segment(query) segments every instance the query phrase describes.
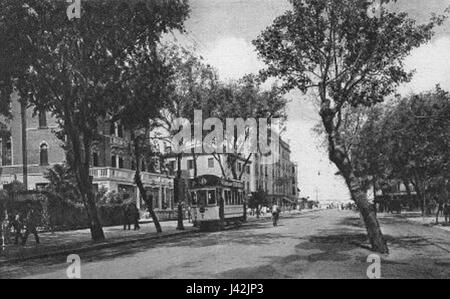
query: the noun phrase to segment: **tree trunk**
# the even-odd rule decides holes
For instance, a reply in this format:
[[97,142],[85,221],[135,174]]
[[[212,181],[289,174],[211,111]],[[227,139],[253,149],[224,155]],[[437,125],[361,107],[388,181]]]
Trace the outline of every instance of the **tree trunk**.
[[330,159],[338,168],[345,180],[350,192],[352,199],[356,204],[360,212],[365,224],[369,241],[373,250],[380,253],[385,254],[389,253],[388,247],[383,235],[374,209],[368,200],[367,196],[362,187],[361,183],[354,173],[354,171],[347,153],[345,152],[342,140],[338,130],[334,124],[335,111],[330,108],[330,101],[323,97],[322,98],[322,105],[320,113],[326,131],[328,136],[329,146],[329,155]]
[[101,241],[105,240],[105,236],[103,230],[99,217],[97,209],[95,202],[95,197],[92,188],[92,183],[89,174],[89,169],[85,169],[85,166],[80,164],[76,167],[76,171],[78,174],[78,182],[80,193],[82,197],[84,205],[87,211],[90,223],[91,236],[94,241]]
[[185,230],[184,225],[183,220],[184,222],[183,207],[183,196],[181,188],[181,183],[182,175],[181,164],[183,155],[179,153],[178,158],[177,177],[174,185],[175,187],[175,200],[178,206],[177,211],[177,230]]
[[[135,177],[135,181],[138,188],[140,192],[141,196],[145,203],[148,211],[152,219],[156,229],[157,233],[162,233],[162,228],[160,224],[159,220],[154,210],[153,203],[153,199],[151,196],[150,199],[147,195],[147,191],[144,186],[141,179],[140,172],[141,171],[137,170],[136,169]],[[137,169],[140,167],[138,165]]]
[[149,198],[147,195],[147,191],[144,186],[141,177],[140,169],[141,165],[141,151],[140,138],[135,136],[134,137],[134,146],[136,165],[136,170],[134,179],[137,186],[140,192],[141,196],[144,201],[148,211],[152,219],[156,229],[157,233],[162,233],[162,228],[160,224],[159,220],[154,210],[153,201],[153,197]]

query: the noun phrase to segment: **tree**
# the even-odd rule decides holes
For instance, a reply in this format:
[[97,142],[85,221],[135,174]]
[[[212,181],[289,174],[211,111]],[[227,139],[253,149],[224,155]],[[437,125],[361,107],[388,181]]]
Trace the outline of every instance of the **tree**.
[[433,16],[428,24],[418,25],[404,13],[389,12],[383,6],[379,17],[370,17],[367,12],[373,1],[345,0],[291,0],[292,9],[276,19],[254,42],[260,56],[269,67],[262,73],[267,77],[272,76],[283,78],[285,91],[297,88],[304,93],[313,88],[317,92],[321,117],[328,141],[329,158],[337,167],[345,180],[351,195],[363,217],[371,245],[374,251],[387,254],[388,248],[375,213],[369,202],[343,144],[343,140],[339,130],[342,124],[342,111],[346,104],[354,107],[369,106],[383,101],[385,97],[393,93],[398,85],[409,80],[412,74],[404,70],[403,59],[415,48],[430,40],[433,34],[433,28],[443,22],[443,17]]
[[[6,31],[15,32],[15,26],[28,29],[24,33],[18,32],[21,38],[16,41],[27,45],[15,47],[23,57],[31,56],[21,70],[19,79],[13,78],[8,81],[8,89],[15,89],[37,109],[51,111],[58,120],[61,129],[58,135],[65,144],[67,155],[67,162],[74,171],[82,200],[87,210],[91,226],[92,238],[97,241],[105,238],[97,212],[89,169],[92,143],[99,138],[99,122],[106,120],[112,108],[120,102],[123,90],[121,89],[122,67],[128,63],[130,52],[134,49],[145,46],[159,39],[162,33],[179,28],[188,15],[189,8],[185,0],[158,1],[142,0],[130,2],[121,0],[105,1],[84,1],[82,7],[82,18],[78,20],[68,21],[66,14],[67,5],[60,1],[20,1],[6,1],[7,5],[2,7],[2,19],[8,20]],[[26,13],[28,19],[24,20],[15,16]],[[12,72],[9,78],[17,73]]]
[[171,69],[158,52],[156,42],[134,50],[130,54],[129,62],[124,66],[122,76],[122,98],[116,114],[111,121],[120,121],[124,128],[132,132],[132,137],[131,152],[133,153],[136,167],[135,178],[135,182],[146,205],[158,233],[162,233],[162,229],[153,206],[153,199],[147,196],[147,191],[142,181],[141,174],[141,168],[142,162],[147,156],[153,152],[152,145],[150,138],[150,132],[157,123],[157,119],[161,117],[161,112],[167,105],[166,100],[169,95],[169,90],[173,87],[170,80],[173,73]]
[[427,204],[435,197],[441,198],[446,192],[446,182],[449,178],[449,157],[450,139],[448,118],[450,109],[450,95],[438,86],[436,90],[396,100],[392,105],[373,111],[359,135],[359,139],[352,156],[358,171],[358,176],[369,175],[378,176],[388,187],[391,181],[399,181],[404,183],[407,188],[412,183],[422,203],[422,212],[425,213]]
[[76,184],[76,180],[74,174],[66,165],[58,164],[51,168],[44,174],[44,178],[49,182],[45,189],[43,192],[51,195],[57,198],[62,201],[78,202],[80,199],[79,191]]
[[[183,118],[189,120],[191,124],[194,123],[194,110],[201,110],[204,114],[208,114],[208,103],[212,98],[211,94],[218,83],[218,77],[215,69],[205,63],[202,58],[197,56],[186,49],[172,44],[168,44],[162,48],[162,53],[169,63],[173,73],[171,77],[172,92],[169,94],[167,104],[161,113],[158,124],[158,129],[163,132],[157,132],[158,137],[170,143],[172,143],[172,137],[180,132],[180,127],[176,127],[176,119]],[[174,193],[175,201],[178,205],[178,227],[179,231],[184,229],[183,221],[184,217],[183,212],[184,195],[181,165],[183,156],[183,152],[190,152],[194,160],[194,180],[197,176],[197,148],[202,149],[202,140],[197,140],[195,135],[192,140],[185,141],[183,151],[179,151],[176,155],[178,164],[174,186],[175,188]],[[172,144],[172,149],[179,146],[178,144]],[[202,124],[193,124],[198,125],[202,126]]]
[[[283,126],[286,116],[285,110],[287,102],[278,86],[274,85],[265,91],[262,87],[262,83],[259,77],[252,74],[243,77],[236,82],[227,83],[218,85],[214,92],[213,97],[208,103],[209,116],[219,119],[223,124],[227,124],[223,132],[224,140],[223,144],[218,144],[213,147],[222,150],[222,146],[228,149],[223,156],[218,149],[213,155],[220,165],[223,177],[228,177],[226,170],[230,171],[233,179],[237,180],[241,180],[247,166],[250,162],[252,155],[258,154],[267,156],[271,153],[263,152],[265,149],[260,149],[260,119],[264,119],[270,125],[276,126],[274,119],[279,119],[279,125]],[[239,132],[237,128],[233,127],[232,132],[228,132],[228,120],[241,120],[245,122],[251,119],[255,119],[256,133],[251,131],[255,129],[246,125],[245,130]],[[254,149],[247,149],[246,146],[254,141],[257,145]],[[240,171],[236,167],[238,160],[244,161]],[[252,140],[252,133],[256,134],[256,139]],[[280,136],[270,136],[276,138]],[[281,134],[281,131],[276,133]]]

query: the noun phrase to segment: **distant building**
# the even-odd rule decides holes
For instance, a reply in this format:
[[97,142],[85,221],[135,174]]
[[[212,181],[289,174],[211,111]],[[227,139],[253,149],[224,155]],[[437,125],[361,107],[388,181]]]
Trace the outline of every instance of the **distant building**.
[[[56,138],[54,131],[58,129],[57,120],[49,113],[44,111],[34,114],[31,108],[26,109],[22,120],[22,108],[17,98],[13,96],[12,101],[12,119],[2,119],[6,126],[2,131],[1,137],[1,160],[2,164],[0,176],[2,186],[16,180],[24,182],[23,170],[24,158],[26,158],[27,182],[27,189],[32,190],[44,187],[48,182],[44,177],[44,173],[55,164],[64,164],[66,158],[61,141]],[[134,181],[135,170],[137,166],[129,150],[130,133],[124,130],[121,124],[101,121],[99,132],[101,140],[93,145],[90,174],[93,179],[93,184],[95,189],[105,188],[109,191],[114,191],[122,194],[126,197],[134,198],[141,209],[146,209],[140,200],[139,191],[136,187]],[[174,207],[173,198],[173,176],[149,172],[151,166],[149,162],[144,161],[140,167],[142,171],[142,177],[144,185],[153,197],[155,210],[170,209]],[[24,156],[22,140],[22,128],[26,130],[26,151]]]
[[290,147],[288,143],[280,139],[279,155],[277,159],[269,163],[260,155],[254,155],[253,161],[252,182],[252,192],[261,189],[267,192],[271,201],[276,201],[280,204],[283,202],[288,203],[297,204],[299,198],[298,179],[298,167],[297,163],[292,162],[290,157],[291,153]]

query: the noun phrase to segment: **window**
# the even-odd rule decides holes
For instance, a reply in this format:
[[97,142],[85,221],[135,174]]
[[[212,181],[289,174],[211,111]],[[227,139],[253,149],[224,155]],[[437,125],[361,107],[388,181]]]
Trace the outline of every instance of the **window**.
[[123,138],[124,136],[124,131],[123,126],[119,124],[118,126],[117,124],[117,137]]
[[131,162],[131,170],[136,170],[136,163],[134,159],[132,159]]
[[115,136],[116,129],[114,128],[116,128],[116,124],[115,123],[111,123],[110,126],[109,135],[111,136]]
[[188,169],[190,170],[194,169],[194,161],[193,160],[189,160],[187,161],[188,165]]
[[47,126],[46,112],[44,111],[39,111],[39,117],[38,115],[39,121],[39,128],[46,128]]
[[246,170],[247,174],[250,174],[250,166],[246,166]]
[[44,166],[48,165],[48,147],[45,143],[40,146],[40,165]]
[[216,201],[215,190],[211,190],[209,191],[208,192],[208,205],[215,205],[216,203]]
[[93,167],[98,167],[99,165],[99,156],[97,152],[94,152],[93,155]]
[[119,168],[122,168],[120,169],[124,168],[124,161],[122,157],[119,157]]
[[114,156],[111,156],[111,167],[116,168],[117,166],[117,159],[116,155],[112,155]]
[[210,168],[214,168],[214,159],[213,158],[209,158],[208,161],[208,167]]
[[207,203],[206,198],[207,200],[207,195],[206,191],[201,190],[203,191],[198,191],[197,196],[198,196],[197,199],[197,203],[199,207],[203,207],[206,206]]
[[238,163],[238,171],[241,172],[242,170],[242,164],[240,163]]
[[170,161],[169,164],[169,169],[172,173],[173,172],[176,170],[176,161]]

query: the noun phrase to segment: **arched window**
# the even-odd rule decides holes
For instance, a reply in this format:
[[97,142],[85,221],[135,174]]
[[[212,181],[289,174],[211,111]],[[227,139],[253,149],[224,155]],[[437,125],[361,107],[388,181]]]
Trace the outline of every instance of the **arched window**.
[[48,160],[48,145],[46,143],[42,143],[40,147],[40,165],[44,166],[49,165]]

